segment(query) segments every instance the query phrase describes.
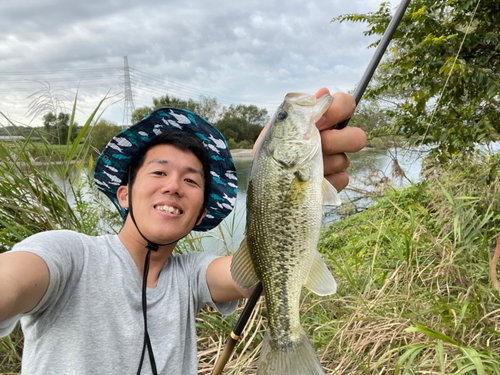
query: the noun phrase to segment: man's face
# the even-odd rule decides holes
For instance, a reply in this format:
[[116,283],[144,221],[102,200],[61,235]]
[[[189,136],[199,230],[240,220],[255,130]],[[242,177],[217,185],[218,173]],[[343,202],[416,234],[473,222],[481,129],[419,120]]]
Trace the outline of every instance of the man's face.
[[[198,158],[192,152],[185,152],[171,145],[157,145],[148,150],[143,166],[138,170],[132,189],[132,198],[133,214],[138,227],[145,237],[156,243],[167,243],[178,239],[186,235],[195,225],[203,205],[205,180],[203,176],[203,167]],[[128,208],[128,196],[127,187],[121,187],[118,192],[118,197],[122,207]]]

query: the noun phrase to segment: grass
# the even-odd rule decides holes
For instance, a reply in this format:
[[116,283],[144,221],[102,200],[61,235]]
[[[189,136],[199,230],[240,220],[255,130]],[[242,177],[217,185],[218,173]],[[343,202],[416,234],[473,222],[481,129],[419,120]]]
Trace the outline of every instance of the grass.
[[[300,308],[303,324],[328,374],[500,374],[500,293],[491,286],[489,264],[500,226],[500,212],[498,172],[492,173],[499,159],[482,153],[473,158],[441,168],[426,167],[424,182],[401,189],[387,189],[375,205],[330,227],[323,232],[318,247],[336,278],[339,288],[337,295],[319,297],[305,291]],[[0,242],[5,250],[29,235],[44,230],[67,228],[92,235],[112,232],[120,223],[116,212],[105,205],[93,187],[89,174],[92,166],[81,163],[88,156],[88,146],[81,137],[63,147],[65,153],[50,171],[45,163],[37,164],[27,149],[29,137],[23,142],[0,143]],[[210,374],[239,315],[224,317],[206,306],[197,317],[199,374]],[[265,306],[262,299],[256,307],[226,368],[225,374],[254,374],[266,325]],[[9,337],[0,339],[0,373],[19,373],[22,348],[22,333],[17,329]],[[201,239],[190,236],[180,244],[178,252],[202,251]],[[232,247],[230,235],[222,239],[221,252],[230,254]],[[234,216],[225,231],[233,233],[240,217]],[[44,161],[51,161],[52,153],[42,154]],[[94,113],[82,131],[90,126]]]
[[[385,197],[367,210],[333,225],[322,233],[319,247],[340,285],[337,295],[320,298],[304,290],[301,308],[302,323],[316,350],[327,374],[500,374],[500,293],[493,288],[489,275],[489,264],[500,226],[500,209],[498,199],[500,185],[497,177],[489,183],[481,182],[481,177],[495,161],[484,155],[449,168],[427,169],[427,181],[403,189],[384,191]],[[236,320],[232,315],[221,322],[220,315],[205,309],[197,318],[198,325],[200,374],[209,374]],[[254,374],[266,322],[264,307],[260,303],[225,369],[227,374]]]

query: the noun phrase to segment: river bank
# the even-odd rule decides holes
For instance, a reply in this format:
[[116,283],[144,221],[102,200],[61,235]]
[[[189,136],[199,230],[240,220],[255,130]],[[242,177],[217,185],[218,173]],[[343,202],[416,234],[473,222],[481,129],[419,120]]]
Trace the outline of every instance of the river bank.
[[251,149],[232,149],[234,150],[230,150],[231,155],[233,159],[244,160],[249,159],[250,161],[253,157],[253,150]]

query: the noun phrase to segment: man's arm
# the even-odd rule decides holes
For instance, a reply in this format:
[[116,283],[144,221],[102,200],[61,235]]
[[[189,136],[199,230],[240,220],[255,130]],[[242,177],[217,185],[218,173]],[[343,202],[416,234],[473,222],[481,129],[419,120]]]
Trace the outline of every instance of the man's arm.
[[38,256],[28,252],[9,252],[0,254],[0,321],[2,321],[22,313],[25,313],[33,309],[40,301],[47,289],[49,282],[49,273],[46,263]]
[[247,290],[241,288],[233,281],[230,271],[230,267],[232,256],[223,257],[217,258],[210,263],[207,270],[207,281],[212,298],[214,302],[219,303],[227,302],[242,298],[248,298],[251,294],[253,290],[253,287]]

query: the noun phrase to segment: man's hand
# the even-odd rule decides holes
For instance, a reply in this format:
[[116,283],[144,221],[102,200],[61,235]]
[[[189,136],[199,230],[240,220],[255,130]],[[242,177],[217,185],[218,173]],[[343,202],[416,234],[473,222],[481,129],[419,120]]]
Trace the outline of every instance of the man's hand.
[[[332,103],[323,116],[316,125],[320,131],[321,136],[324,167],[324,173],[325,177],[339,192],[346,187],[349,181],[348,175],[346,170],[351,162],[345,153],[351,153],[360,151],[366,145],[366,134],[359,128],[351,127],[347,127],[341,130],[332,129],[335,125],[349,118],[353,115],[356,106],[354,98],[348,94],[339,92],[332,95],[333,99]],[[253,150],[254,154],[261,139],[270,121],[263,130],[262,130],[254,146]],[[316,99],[329,93],[329,89],[321,88],[316,94]]]
[[[332,128],[337,124],[349,118],[353,115],[356,105],[354,98],[348,94],[339,92],[332,95],[333,99],[332,103],[321,119],[316,124],[321,134],[325,178],[336,188],[339,192],[347,186],[349,179],[346,171],[351,161],[345,153],[351,153],[360,151],[366,145],[366,134],[359,128],[353,127],[349,127],[339,130]],[[321,88],[316,94],[316,99],[329,93],[329,89]]]

